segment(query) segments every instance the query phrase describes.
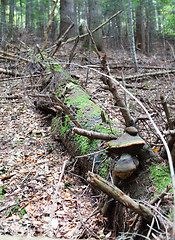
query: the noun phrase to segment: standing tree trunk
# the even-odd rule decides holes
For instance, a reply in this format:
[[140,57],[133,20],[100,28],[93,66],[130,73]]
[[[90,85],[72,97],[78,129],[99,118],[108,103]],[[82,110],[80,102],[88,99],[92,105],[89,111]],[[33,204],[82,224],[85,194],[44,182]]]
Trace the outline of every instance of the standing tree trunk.
[[34,30],[34,11],[33,0],[31,0],[30,6],[31,6],[30,16],[31,20],[31,32],[35,31]]
[[25,22],[25,26],[26,30],[28,30],[29,32],[30,26],[30,5],[29,0],[26,0],[26,9]]
[[[98,26],[103,22],[102,17],[102,13],[101,0],[89,0],[88,2],[89,4],[89,26],[93,26],[93,30],[94,29]],[[102,36],[102,29],[99,29],[99,30],[94,33],[93,32],[93,37],[97,47],[99,51],[104,51],[104,44]],[[92,18],[92,22],[91,24],[91,20]],[[92,2],[94,1],[94,3]]]
[[152,1],[150,0],[149,1],[147,0],[146,13],[146,20],[147,18],[146,23],[146,51],[148,56],[150,55],[150,51],[151,53],[153,46],[152,48],[153,40],[153,36],[155,33],[155,19],[156,19],[155,15],[155,11],[154,6]]
[[15,4],[14,0],[10,0],[10,6],[9,21],[9,32],[8,36],[10,39],[13,35],[13,28],[14,14],[14,4]]
[[140,1],[139,5],[136,8],[136,46],[145,52],[145,33],[144,22],[143,5],[143,1]]
[[6,6],[5,2],[6,2],[5,0],[1,0],[1,47],[4,48],[5,46],[6,36],[7,38],[6,33],[7,35],[6,30]]
[[[75,24],[75,14],[74,9],[75,11],[74,4],[74,0],[60,0],[60,37],[62,36],[71,24],[73,21]],[[67,36],[67,38],[69,38],[75,36],[75,27],[73,27],[69,32]]]
[[136,56],[135,45],[134,33],[133,29],[133,25],[132,10],[132,4],[131,0],[129,0],[129,6],[130,22],[130,27],[131,41],[131,45],[133,58],[135,66],[135,70],[137,73],[138,69],[137,60]]
[[22,0],[20,0],[20,25],[22,28],[23,22],[22,20],[23,16],[22,11],[23,7]]

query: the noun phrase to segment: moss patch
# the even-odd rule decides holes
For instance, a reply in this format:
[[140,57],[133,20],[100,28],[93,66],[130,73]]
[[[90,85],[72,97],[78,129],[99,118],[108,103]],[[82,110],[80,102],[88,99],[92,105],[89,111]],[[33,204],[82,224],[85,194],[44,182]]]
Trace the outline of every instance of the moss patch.
[[167,185],[172,185],[172,181],[169,168],[168,166],[164,166],[159,164],[154,165],[156,166],[149,167],[151,168],[151,172],[152,178],[154,182],[154,185],[157,189],[157,194],[159,194],[165,189]]

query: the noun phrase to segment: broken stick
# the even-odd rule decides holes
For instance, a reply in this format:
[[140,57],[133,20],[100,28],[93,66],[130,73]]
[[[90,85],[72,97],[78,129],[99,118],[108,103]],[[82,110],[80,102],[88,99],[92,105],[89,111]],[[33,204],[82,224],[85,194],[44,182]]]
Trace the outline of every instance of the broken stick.
[[100,176],[91,172],[88,172],[88,176],[87,181],[94,186],[98,188],[109,196],[120,202],[125,206],[129,208],[144,218],[145,220],[150,221],[151,221],[154,216],[153,212],[147,207],[135,201],[119,189],[119,188],[112,184],[107,181]]

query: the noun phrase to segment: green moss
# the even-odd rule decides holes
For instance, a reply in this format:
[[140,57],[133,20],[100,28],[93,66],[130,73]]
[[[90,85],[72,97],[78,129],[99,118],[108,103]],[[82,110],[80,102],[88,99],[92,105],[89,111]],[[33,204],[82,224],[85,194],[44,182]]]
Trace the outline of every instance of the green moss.
[[98,173],[101,177],[106,178],[108,173],[109,173],[110,163],[111,163],[110,158],[107,158],[104,162],[102,166],[103,167],[99,167]]
[[54,68],[54,71],[57,72],[62,72],[63,69],[61,68],[63,67],[57,64],[53,64]]
[[79,134],[75,134],[75,140],[80,152],[81,152],[82,155],[95,151],[97,148],[97,146],[100,141],[98,140],[91,140],[86,137],[78,135]]
[[64,135],[68,129],[70,124],[70,119],[66,114],[64,124],[61,124],[61,129],[60,127],[61,131],[61,136],[65,136]]
[[172,181],[169,168],[168,166],[164,166],[159,164],[154,165],[156,166],[149,167],[151,168],[151,172],[152,178],[154,182],[154,185],[157,189],[157,194],[159,194],[165,189],[167,185],[172,185]]

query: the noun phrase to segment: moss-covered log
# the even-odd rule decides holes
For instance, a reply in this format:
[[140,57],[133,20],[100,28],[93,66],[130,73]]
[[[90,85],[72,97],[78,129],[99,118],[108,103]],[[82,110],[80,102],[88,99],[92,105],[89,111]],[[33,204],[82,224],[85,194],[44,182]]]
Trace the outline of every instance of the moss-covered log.
[[[89,170],[95,169],[95,172],[105,178],[113,171],[113,167],[118,159],[118,153],[111,150],[107,151],[105,148],[104,140],[96,139],[89,139],[88,137],[79,135],[76,133],[75,128],[79,124],[78,128],[83,129],[110,134],[113,134],[119,137],[121,134],[121,130],[123,127],[114,122],[107,120],[105,124],[104,119],[108,119],[108,118],[98,105],[93,102],[87,92],[75,81],[67,74],[61,73],[62,78],[58,80],[56,96],[60,102],[64,105],[62,112],[57,113],[56,117],[53,118],[52,123],[52,131],[54,135],[60,138],[60,139],[72,155],[77,156],[84,156],[78,159],[77,165],[81,175],[85,175]],[[122,180],[114,178],[115,183],[124,193],[129,195],[134,199],[144,199],[146,195],[150,197],[149,187],[153,182],[151,174],[151,170],[150,166],[154,164],[157,160],[156,155],[146,143],[140,151],[138,148],[131,153],[139,158],[139,165],[137,170],[129,178]],[[110,200],[108,201],[112,204],[106,204],[106,208],[108,213],[107,216],[109,220],[109,225],[106,227],[116,227],[112,224],[117,223],[116,233],[124,230],[128,231],[129,225],[123,223],[132,216],[130,211],[126,209],[119,203]],[[64,111],[64,109],[68,109],[69,111]],[[115,217],[115,211],[118,213]],[[96,154],[90,154],[96,152]]]
[[[119,135],[120,133],[118,130],[119,126],[111,121],[103,122],[103,118],[101,117],[103,112],[100,107],[91,101],[90,97],[86,91],[72,79],[67,77],[67,79],[59,83],[57,90],[57,97],[62,100],[62,101],[68,109],[70,109],[71,114],[81,126],[82,128],[93,131],[104,133]],[[85,173],[93,168],[91,167],[95,161],[95,167],[101,176],[107,176],[108,168],[111,164],[111,158],[107,154],[104,149],[102,140],[90,139],[84,136],[80,136],[72,131],[76,125],[70,120],[70,116],[64,113],[55,117],[52,122],[52,128],[53,134],[58,134],[63,143],[66,147],[74,156],[81,155],[86,155],[90,153],[96,152],[100,150],[104,150],[103,152],[90,156],[78,159],[80,164],[77,165],[81,168],[81,174]],[[109,118],[105,115],[106,119]]]

